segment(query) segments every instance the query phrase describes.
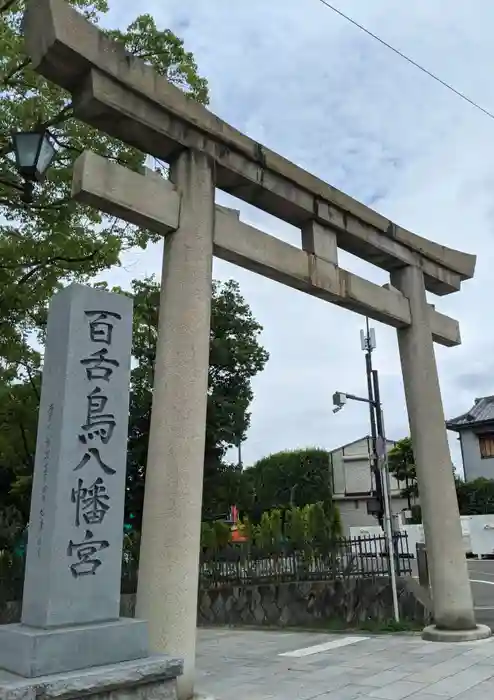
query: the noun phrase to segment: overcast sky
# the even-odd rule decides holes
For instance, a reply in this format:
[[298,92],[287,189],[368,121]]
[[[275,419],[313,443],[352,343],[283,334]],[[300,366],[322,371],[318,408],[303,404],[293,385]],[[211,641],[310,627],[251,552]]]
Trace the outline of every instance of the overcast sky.
[[[183,38],[196,57],[200,71],[209,81],[212,111],[245,133],[416,233],[446,245],[478,255],[476,275],[459,293],[435,300],[438,309],[460,320],[464,345],[454,349],[435,346],[447,419],[469,410],[475,397],[494,393],[494,326],[488,300],[493,289],[494,163],[494,122],[314,0],[140,0],[138,6],[129,0],[109,0],[113,11],[107,23],[125,26],[137,13],[151,12],[160,26],[170,28]],[[331,396],[336,390],[365,395],[364,359],[359,337],[364,318],[227,264],[216,260],[213,274],[219,279],[237,278],[243,293],[264,329],[262,340],[271,357],[265,371],[255,379],[252,422],[244,452],[246,465],[273,451],[314,445],[333,448],[368,434],[368,413],[364,405],[352,404],[334,416]],[[398,3],[394,0],[339,0],[339,8],[482,105],[494,111],[493,46],[494,4],[486,0],[476,0],[475,11],[463,0],[416,0],[412,3]],[[375,365],[380,372],[388,438],[397,439],[409,434],[395,331],[375,322],[377,338]],[[299,245],[299,232],[278,220],[220,193],[217,200],[241,209],[243,219],[289,242]],[[114,283],[128,284],[132,278],[160,272],[160,257],[153,246],[144,252],[128,253],[124,268],[105,276]],[[385,272],[341,252],[340,265],[382,285],[388,280]],[[460,468],[461,460],[455,438],[451,439],[453,462]]]

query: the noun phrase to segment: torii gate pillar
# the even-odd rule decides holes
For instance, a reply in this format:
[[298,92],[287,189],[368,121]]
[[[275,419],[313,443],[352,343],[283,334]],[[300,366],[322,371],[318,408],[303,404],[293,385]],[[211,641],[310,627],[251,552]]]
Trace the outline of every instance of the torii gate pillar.
[[462,542],[461,524],[455,487],[452,475],[452,465],[445,427],[445,421],[429,319],[423,273],[419,267],[408,266],[391,274],[391,283],[409,299],[412,324],[397,331],[407,406],[415,459],[426,545],[428,549],[435,625],[423,630],[423,638],[432,641],[466,641],[490,636],[490,630],[482,625],[476,626],[466,558]]
[[178,680],[178,698],[192,698],[194,687],[194,676],[201,516],[208,378],[214,218],[214,185],[211,165],[205,154],[185,150],[171,168],[171,178],[181,197],[179,229],[165,238],[150,436],[146,473],[136,615],[148,620],[151,649],[161,649],[184,659],[184,673]]

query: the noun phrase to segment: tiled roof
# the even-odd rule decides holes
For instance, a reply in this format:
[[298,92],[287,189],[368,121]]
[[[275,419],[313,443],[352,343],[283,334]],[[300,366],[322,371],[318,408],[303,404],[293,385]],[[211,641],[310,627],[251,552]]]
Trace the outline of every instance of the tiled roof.
[[448,421],[447,422],[447,427],[453,429],[458,429],[489,421],[494,421],[494,396],[486,396],[488,397],[476,398],[474,405],[468,412]]
[[[370,440],[373,438],[369,435],[365,435],[365,436],[351,442],[329,450],[330,454],[337,452],[353,445],[364,440]],[[396,442],[396,441],[386,438],[386,442],[389,444],[393,444],[393,446]]]

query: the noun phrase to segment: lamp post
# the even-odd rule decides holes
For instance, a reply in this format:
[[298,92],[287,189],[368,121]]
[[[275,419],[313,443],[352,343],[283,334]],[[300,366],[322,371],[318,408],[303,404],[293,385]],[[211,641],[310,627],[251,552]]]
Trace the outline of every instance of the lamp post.
[[399,622],[399,610],[396,577],[396,567],[397,555],[394,544],[390,498],[389,482],[387,476],[387,454],[383,415],[377,380],[377,371],[373,369],[373,398],[366,398],[341,392],[335,392],[333,396],[334,413],[339,412],[346,404],[348,399],[359,402],[368,403],[375,410],[377,439],[376,440],[376,454],[378,461],[378,467],[380,472],[383,495],[385,530],[389,560],[389,570],[391,582],[395,622]]
[[376,398],[374,389],[374,385],[372,361],[372,352],[376,347],[375,329],[369,327],[369,319],[366,317],[366,331],[361,330],[361,345],[362,349],[365,353],[365,359],[369,406],[371,434],[371,462],[374,475],[375,494],[378,505],[377,519],[382,528],[384,524],[384,505],[382,479],[377,451],[377,441],[378,433],[377,428],[378,418],[376,415]]
[[22,201],[28,204],[32,202],[34,186],[35,182],[42,181],[56,153],[55,147],[47,131],[42,129],[36,129],[32,131],[26,131],[16,132],[12,135],[12,139],[16,161],[17,170],[24,180],[24,184],[21,197]]

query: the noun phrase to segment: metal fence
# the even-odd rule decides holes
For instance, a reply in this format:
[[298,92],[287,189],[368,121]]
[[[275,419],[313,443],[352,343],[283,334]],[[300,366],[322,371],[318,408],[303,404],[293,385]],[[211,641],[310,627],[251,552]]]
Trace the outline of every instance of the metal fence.
[[[388,544],[385,536],[366,536],[358,538],[342,538],[337,540],[327,554],[316,554],[305,551],[280,552],[267,554],[256,548],[245,546],[229,547],[224,550],[203,556],[200,569],[200,584],[204,587],[208,587],[227,584],[236,585],[277,582],[306,581],[319,581],[349,578],[376,578],[390,576],[390,558],[388,554]],[[408,539],[405,532],[394,535],[394,548],[396,573],[400,576],[410,576],[412,572],[411,558],[408,547]]]
[[[203,555],[200,567],[200,585],[206,588],[226,584],[238,585],[260,583],[300,581],[319,581],[339,579],[350,577],[361,578],[377,578],[389,575],[390,560],[387,550],[387,539],[383,536],[365,536],[358,538],[342,538],[334,542],[330,552],[326,554],[316,554],[310,551],[283,551],[276,553],[268,553],[264,550],[248,545],[231,545],[220,551]],[[0,568],[0,604],[22,599],[24,561],[20,557],[14,567]],[[413,573],[406,532],[394,536],[396,575],[407,576]],[[138,568],[138,562],[124,554],[122,572],[122,593],[132,593],[136,591]]]

